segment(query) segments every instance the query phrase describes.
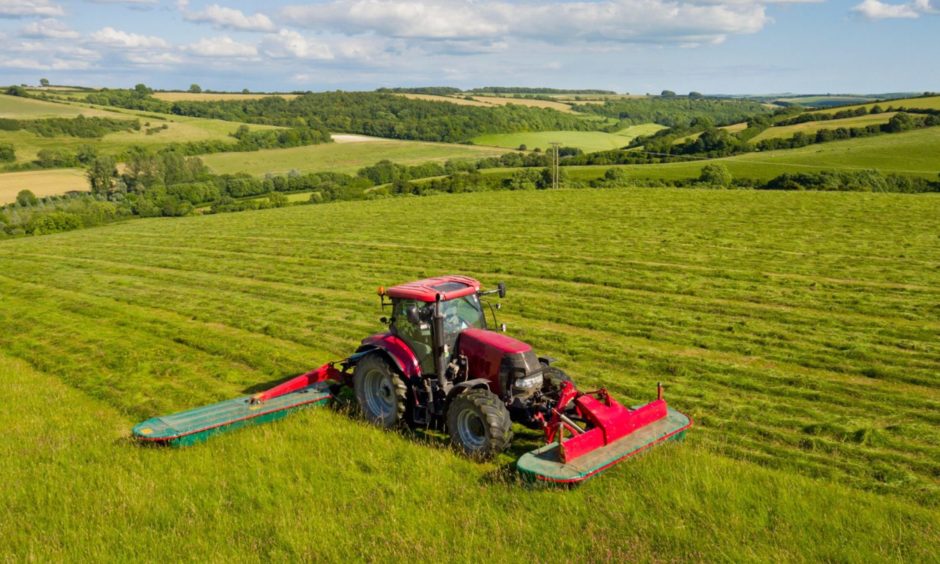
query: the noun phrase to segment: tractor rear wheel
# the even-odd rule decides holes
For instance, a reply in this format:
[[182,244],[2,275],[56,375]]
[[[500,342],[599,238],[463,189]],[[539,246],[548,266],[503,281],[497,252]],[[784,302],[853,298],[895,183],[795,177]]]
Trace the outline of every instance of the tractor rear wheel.
[[452,445],[472,457],[480,459],[488,459],[509,447],[513,435],[510,415],[504,404],[495,394],[485,389],[472,389],[456,397],[449,406],[447,413],[447,427]]
[[357,400],[364,418],[371,423],[383,428],[393,428],[404,422],[407,392],[406,385],[398,373],[381,354],[370,354],[357,364],[353,378],[354,389]]

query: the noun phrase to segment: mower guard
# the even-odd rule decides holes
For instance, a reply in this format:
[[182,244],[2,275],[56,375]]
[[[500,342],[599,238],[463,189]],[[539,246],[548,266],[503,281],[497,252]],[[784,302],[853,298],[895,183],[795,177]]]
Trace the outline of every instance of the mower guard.
[[330,364],[326,364],[317,369],[287,381],[264,392],[221,402],[170,415],[148,419],[132,428],[132,437],[146,443],[176,446],[188,446],[205,440],[215,434],[249,425],[263,423],[279,419],[295,411],[308,407],[323,405],[330,402],[333,396],[330,390],[331,381],[341,381],[344,374]]
[[[667,407],[665,416],[642,426],[608,444],[583,453],[565,463],[562,448],[557,441],[524,454],[517,462],[517,470],[526,480],[566,484],[571,484],[583,481],[646,449],[669,440],[679,440],[693,423],[689,417],[674,409]],[[642,410],[645,406],[637,406],[634,411]]]

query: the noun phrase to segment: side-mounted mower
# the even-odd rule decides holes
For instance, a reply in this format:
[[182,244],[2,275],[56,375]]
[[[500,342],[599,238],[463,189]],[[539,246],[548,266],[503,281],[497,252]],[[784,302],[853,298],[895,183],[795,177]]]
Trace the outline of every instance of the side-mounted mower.
[[196,443],[217,432],[276,419],[301,408],[329,403],[343,386],[352,388],[364,419],[382,428],[410,426],[445,430],[454,446],[474,458],[489,458],[507,448],[513,437],[512,423],[543,431],[546,445],[521,456],[516,467],[526,478],[563,483],[579,482],[648,447],[683,436],[692,423],[687,416],[667,406],[658,384],[657,400],[631,409],[621,405],[603,389],[587,392],[578,391],[570,378],[546,357],[538,357],[528,344],[488,329],[484,305],[489,305],[495,325],[495,308],[481,298],[494,294],[505,297],[505,286],[500,282],[497,290],[482,291],[479,281],[465,276],[441,276],[379,290],[381,304],[393,308],[390,319],[382,318],[389,330],[364,339],[354,354],[342,361],[332,362],[263,392],[172,415],[149,419],[134,427],[133,435],[141,441],[179,446]]

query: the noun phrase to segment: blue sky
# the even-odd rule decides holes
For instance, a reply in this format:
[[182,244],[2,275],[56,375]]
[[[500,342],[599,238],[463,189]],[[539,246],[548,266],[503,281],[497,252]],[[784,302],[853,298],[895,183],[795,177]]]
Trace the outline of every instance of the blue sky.
[[940,89],[940,0],[480,0],[346,0],[249,2],[229,0],[0,0],[0,83],[37,83],[42,76],[57,84],[120,87],[142,82],[161,89],[186,89],[192,82],[213,90],[303,90],[370,89],[382,86],[451,85],[461,87],[508,85],[601,88],[634,93],[695,90],[707,93],[870,93]]

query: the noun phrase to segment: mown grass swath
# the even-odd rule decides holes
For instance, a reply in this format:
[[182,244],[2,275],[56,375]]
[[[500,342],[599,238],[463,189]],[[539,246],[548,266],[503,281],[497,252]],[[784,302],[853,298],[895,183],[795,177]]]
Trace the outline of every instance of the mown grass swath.
[[[546,559],[594,559],[600,545],[611,558],[925,559],[936,552],[938,491],[940,326],[936,197],[902,195],[611,190],[480,194],[348,203],[206,217],[143,220],[79,232],[0,243],[0,350],[3,396],[17,399],[18,410],[1,410],[0,469],[23,487],[3,489],[0,531],[15,554],[76,559],[88,554],[166,558],[234,555],[246,550],[273,557],[477,557],[481,542],[494,559],[530,558],[532,542]],[[532,492],[506,480],[513,452],[491,464],[474,464],[422,439],[379,432],[341,413],[306,413],[266,428],[235,433],[184,453],[134,448],[122,441],[133,423],[146,417],[231,397],[350,353],[360,338],[380,328],[374,287],[444,272],[459,272],[510,285],[503,316],[513,333],[556,359],[586,387],[605,386],[627,403],[647,401],[662,380],[670,403],[689,411],[698,425],[685,444],[632,461],[574,492]],[[532,448],[539,436],[521,431],[520,450]],[[400,217],[424,218],[401,229]],[[461,233],[455,236],[452,217],[461,217]],[[316,534],[296,523],[317,523]]]

